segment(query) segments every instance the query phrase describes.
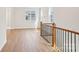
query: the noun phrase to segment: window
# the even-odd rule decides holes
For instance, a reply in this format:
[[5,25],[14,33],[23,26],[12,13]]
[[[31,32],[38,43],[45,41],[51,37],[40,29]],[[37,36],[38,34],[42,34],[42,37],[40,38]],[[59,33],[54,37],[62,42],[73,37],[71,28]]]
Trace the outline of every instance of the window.
[[27,11],[26,14],[26,20],[31,20],[32,21],[36,20],[36,16],[35,11]]

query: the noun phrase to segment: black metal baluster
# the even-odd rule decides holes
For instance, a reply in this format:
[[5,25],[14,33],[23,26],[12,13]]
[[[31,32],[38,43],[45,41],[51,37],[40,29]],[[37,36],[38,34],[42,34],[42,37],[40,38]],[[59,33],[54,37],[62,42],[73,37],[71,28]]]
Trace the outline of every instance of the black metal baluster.
[[40,36],[42,36],[42,22],[40,22],[40,29],[41,27],[40,32]]
[[69,51],[69,31],[68,33],[68,53]]
[[74,34],[74,49],[76,53],[76,34]]
[[61,37],[60,35],[61,38],[61,50],[63,50],[63,43],[62,42],[63,42],[62,38],[63,40],[62,35],[62,30],[60,30],[61,32],[60,31],[61,35],[60,33]]
[[63,31],[63,53],[64,51],[64,29]]
[[71,33],[71,53],[72,51],[72,31]]
[[58,37],[59,33],[57,28],[57,32],[56,35],[57,33],[56,37],[57,35],[56,40],[56,44],[58,48]]
[[65,32],[65,53],[66,51],[66,30]]

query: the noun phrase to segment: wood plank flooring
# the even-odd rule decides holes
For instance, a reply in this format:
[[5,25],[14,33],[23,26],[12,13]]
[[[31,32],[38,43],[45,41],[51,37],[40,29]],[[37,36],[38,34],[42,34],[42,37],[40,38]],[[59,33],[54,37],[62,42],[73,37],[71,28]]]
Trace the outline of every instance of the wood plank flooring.
[[3,46],[2,52],[55,52],[55,51],[47,41],[43,39],[40,35],[39,30],[35,29],[18,29],[16,30],[7,30],[7,42],[4,47]]

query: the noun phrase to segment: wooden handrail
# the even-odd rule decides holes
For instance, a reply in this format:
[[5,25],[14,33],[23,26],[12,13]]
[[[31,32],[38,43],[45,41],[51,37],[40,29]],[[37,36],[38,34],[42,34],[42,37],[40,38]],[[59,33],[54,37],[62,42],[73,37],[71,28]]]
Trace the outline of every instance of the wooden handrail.
[[[62,28],[58,27],[54,27],[54,28],[66,31],[71,32],[77,34],[79,34],[79,32],[74,31],[67,29]],[[44,23],[46,26],[51,27],[52,27],[52,23]],[[51,24],[51,25],[50,26],[50,24]]]
[[49,27],[52,27],[52,23],[51,25],[49,24],[45,24]]
[[58,27],[54,27],[54,28],[66,31],[76,34],[79,34],[79,32],[74,31],[67,29],[62,28]]
[[[56,42],[57,38],[56,38],[57,36],[56,35],[57,35],[57,32],[56,31],[61,30],[61,31],[63,34],[60,35],[63,35],[63,38],[61,38],[63,40],[63,44],[65,44],[63,45],[63,51],[65,51],[66,52],[66,38],[68,40],[68,52],[69,52],[69,44],[70,44],[69,42],[69,38],[71,43],[71,52],[72,52],[72,41],[73,41],[73,39],[74,39],[74,45],[75,47],[74,49],[76,53],[76,36],[79,35],[79,32],[73,31],[74,30],[64,29],[64,28],[57,27],[55,23],[43,23],[41,22],[41,31],[42,31],[43,28],[42,25],[48,26],[47,27],[50,27],[52,29],[52,46],[54,48],[58,47],[56,46],[57,44],[56,44],[57,42]],[[72,34],[74,34],[74,38],[73,37]],[[41,35],[42,35],[42,32],[41,32]],[[49,35],[46,35],[49,36]],[[66,33],[67,32],[67,33]],[[67,37],[68,37],[68,38]],[[73,39],[72,39],[73,38]],[[64,46],[65,45],[65,46]],[[65,48],[64,47],[65,47]]]
[[45,24],[54,24],[52,23],[42,23]]

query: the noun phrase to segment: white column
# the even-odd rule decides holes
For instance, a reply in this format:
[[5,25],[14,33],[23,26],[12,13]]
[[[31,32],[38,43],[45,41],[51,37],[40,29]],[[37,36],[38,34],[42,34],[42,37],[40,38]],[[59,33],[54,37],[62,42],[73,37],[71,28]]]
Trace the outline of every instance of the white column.
[[8,7],[6,9],[6,17],[7,29],[11,29],[11,9],[12,8]]

